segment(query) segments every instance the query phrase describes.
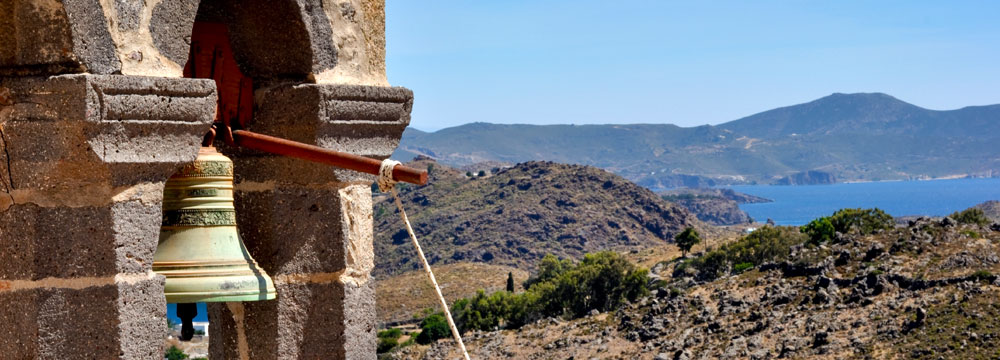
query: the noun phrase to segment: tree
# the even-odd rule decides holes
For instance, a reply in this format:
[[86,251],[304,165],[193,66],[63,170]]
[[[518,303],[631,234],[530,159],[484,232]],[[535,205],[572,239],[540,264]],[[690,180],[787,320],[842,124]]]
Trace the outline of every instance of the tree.
[[515,291],[514,285],[514,281],[512,272],[509,272],[508,275],[506,286],[506,291],[512,293]]
[[565,271],[572,267],[573,265],[572,261],[568,259],[560,260],[555,256],[551,254],[546,254],[538,265],[538,273],[534,276],[527,279],[523,284],[524,288],[528,289],[532,286],[537,283],[545,282],[558,277]]
[[472,172],[467,171],[466,173],[466,177],[471,177],[473,176]]
[[835,233],[835,228],[828,217],[820,217],[822,218],[815,219],[800,229],[801,232],[810,236],[810,242],[816,245],[832,241]]
[[694,228],[689,227],[679,234],[675,236],[675,241],[678,246],[682,251],[685,256],[691,250],[693,246],[701,242],[700,236]]
[[478,177],[482,177],[486,176],[486,174],[485,170],[480,170],[477,175]]
[[164,356],[166,360],[185,360],[190,357],[181,350],[175,346],[171,346],[166,352]]

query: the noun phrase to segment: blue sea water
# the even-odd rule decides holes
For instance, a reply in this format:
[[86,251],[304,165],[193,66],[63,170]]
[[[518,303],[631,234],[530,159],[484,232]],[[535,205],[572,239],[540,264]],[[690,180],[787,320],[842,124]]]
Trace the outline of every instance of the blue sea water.
[[739,206],[756,220],[762,222],[769,218],[779,225],[803,225],[816,218],[829,215],[842,208],[870,208],[877,207],[894,216],[917,215],[944,216],[989,200],[1000,200],[1000,179],[994,178],[968,179],[856,183],[847,183],[827,185],[792,186],[742,185],[729,187],[736,191],[771,199],[772,203],[743,204]]
[[[206,303],[197,303],[198,313],[193,321],[196,322],[203,322],[208,321],[207,308]],[[175,323],[180,324],[181,320],[177,317],[176,312],[176,304],[167,304],[167,317],[175,322]]]

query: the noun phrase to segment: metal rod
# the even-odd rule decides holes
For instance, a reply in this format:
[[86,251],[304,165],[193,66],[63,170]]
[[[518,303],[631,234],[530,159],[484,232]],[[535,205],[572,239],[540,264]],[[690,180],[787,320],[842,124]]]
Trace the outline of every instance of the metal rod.
[[[243,147],[330,165],[365,173],[377,175],[381,164],[380,160],[357,155],[327,149],[316,146],[271,136],[251,132],[244,130],[232,130],[233,138],[236,144]],[[398,165],[393,168],[393,180],[422,185],[427,183],[427,172],[402,165]]]

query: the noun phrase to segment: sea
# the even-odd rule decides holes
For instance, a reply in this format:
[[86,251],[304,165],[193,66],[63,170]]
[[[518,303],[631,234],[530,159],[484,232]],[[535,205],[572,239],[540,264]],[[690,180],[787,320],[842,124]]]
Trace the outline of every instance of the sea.
[[844,208],[879,208],[894,216],[920,215],[935,216],[944,216],[989,200],[1000,200],[1000,178],[973,178],[963,179],[845,183],[825,185],[792,186],[750,185],[728,186],[733,190],[773,200],[769,203],[741,204],[740,208],[761,223],[771,218],[777,225],[803,225],[816,218],[830,215],[837,210]]

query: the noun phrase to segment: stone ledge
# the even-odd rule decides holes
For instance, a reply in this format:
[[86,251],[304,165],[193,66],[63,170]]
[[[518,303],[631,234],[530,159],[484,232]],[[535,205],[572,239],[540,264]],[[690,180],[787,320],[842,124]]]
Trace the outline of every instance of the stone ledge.
[[208,129],[214,117],[216,103],[215,86],[211,80],[77,74],[46,77],[0,78],[0,133],[3,137],[0,154],[0,179],[6,183],[7,190],[28,189],[51,191],[92,188],[98,185],[120,186],[163,181],[183,164],[194,160],[203,135]]
[[[353,85],[309,84],[295,84],[259,89],[254,93],[258,107],[248,130],[332,149],[381,159],[389,157],[398,145],[400,137],[410,120],[413,98],[413,93],[407,88]],[[374,182],[374,176],[284,157],[242,149],[225,149],[226,153],[235,160],[239,179],[254,182],[283,181],[293,183],[369,183]],[[241,168],[255,168],[254,172],[240,171]]]

